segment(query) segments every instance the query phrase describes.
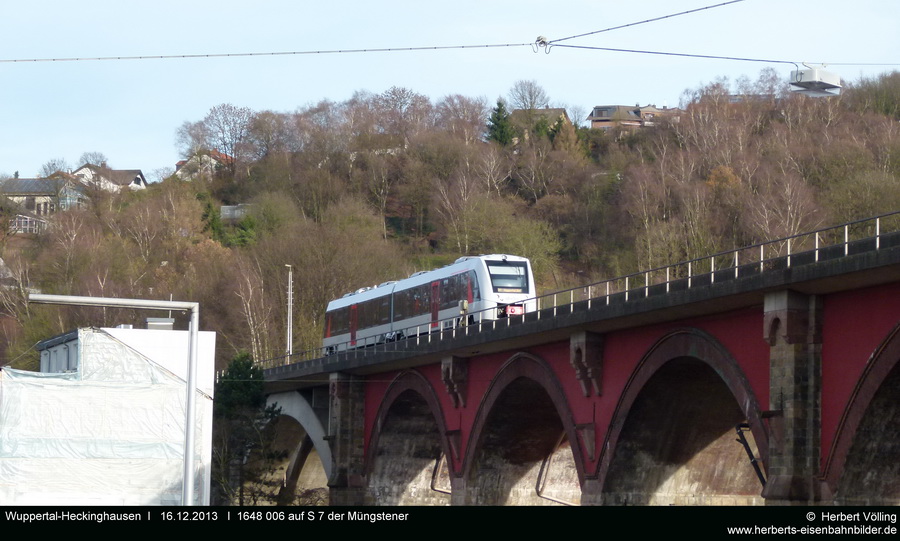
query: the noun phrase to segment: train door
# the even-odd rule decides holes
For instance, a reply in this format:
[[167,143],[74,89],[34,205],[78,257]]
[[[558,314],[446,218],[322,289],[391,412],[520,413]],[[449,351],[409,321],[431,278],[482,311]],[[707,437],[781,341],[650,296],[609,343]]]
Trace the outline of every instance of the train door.
[[431,317],[432,315],[431,327],[434,328],[438,327],[438,323],[440,306],[440,281],[431,282]]
[[349,323],[350,331],[350,345],[355,347],[356,343],[356,339],[358,323],[358,305],[355,304],[350,306],[350,319]]

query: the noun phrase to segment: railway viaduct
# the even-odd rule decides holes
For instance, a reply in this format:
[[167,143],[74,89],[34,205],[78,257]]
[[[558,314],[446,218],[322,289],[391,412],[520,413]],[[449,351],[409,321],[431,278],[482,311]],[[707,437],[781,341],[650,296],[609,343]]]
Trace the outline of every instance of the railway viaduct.
[[[861,240],[850,240],[852,228],[780,241],[541,298],[540,309],[523,317],[472,325],[393,343],[266,368],[268,394],[301,429],[286,476],[287,488],[311,483],[310,471],[327,483],[331,505],[580,505],[634,505],[899,504],[900,493],[900,238],[876,223]],[[833,234],[839,241],[824,246],[820,239]]]

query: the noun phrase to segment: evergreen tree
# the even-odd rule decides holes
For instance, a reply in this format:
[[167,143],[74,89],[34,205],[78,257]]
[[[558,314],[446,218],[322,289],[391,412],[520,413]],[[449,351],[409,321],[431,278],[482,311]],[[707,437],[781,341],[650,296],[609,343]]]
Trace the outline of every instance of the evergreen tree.
[[216,384],[214,407],[214,448],[213,477],[217,490],[215,496],[217,505],[237,504],[244,505],[248,503],[254,505],[264,501],[275,502],[280,484],[271,479],[275,464],[282,456],[273,446],[275,435],[274,431],[275,419],[280,415],[281,409],[275,406],[266,406],[266,397],[264,391],[264,376],[262,370],[254,364],[251,355],[242,352],[232,359],[226,371]]
[[221,220],[220,213],[213,204],[208,194],[201,193],[196,196],[204,205],[203,213],[201,218],[204,224],[202,231],[208,233],[215,241],[224,242],[225,237],[224,230],[224,226]]
[[536,138],[546,138],[552,141],[554,134],[547,118],[542,115],[534,124],[532,131]]
[[492,110],[487,127],[488,133],[487,139],[491,141],[495,141],[503,146],[507,146],[512,143],[516,136],[515,130],[512,124],[509,113],[502,99],[498,99],[496,107]]

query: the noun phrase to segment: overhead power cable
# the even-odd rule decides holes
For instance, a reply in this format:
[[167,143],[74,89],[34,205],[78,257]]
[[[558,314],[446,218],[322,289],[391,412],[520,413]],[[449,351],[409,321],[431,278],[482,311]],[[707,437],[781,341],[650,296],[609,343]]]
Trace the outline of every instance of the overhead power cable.
[[93,57],[66,57],[19,59],[0,59],[0,63],[70,62],[95,61],[175,59],[247,57],[329,54],[364,53],[414,51],[491,48],[516,47],[532,46],[532,43],[513,43],[509,44],[492,44],[470,45],[439,46],[405,47],[357,49],[316,50],[301,51],[230,53],[192,54],[156,55],[113,56]]

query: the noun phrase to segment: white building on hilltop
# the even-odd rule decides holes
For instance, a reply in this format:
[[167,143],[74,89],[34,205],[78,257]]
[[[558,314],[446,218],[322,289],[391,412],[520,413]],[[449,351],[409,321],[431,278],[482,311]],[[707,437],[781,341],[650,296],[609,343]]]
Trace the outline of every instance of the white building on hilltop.
[[85,164],[73,171],[71,175],[87,186],[91,186],[113,193],[121,191],[125,189],[138,190],[147,188],[148,184],[141,170],[137,169],[125,170],[112,169],[104,165]]

